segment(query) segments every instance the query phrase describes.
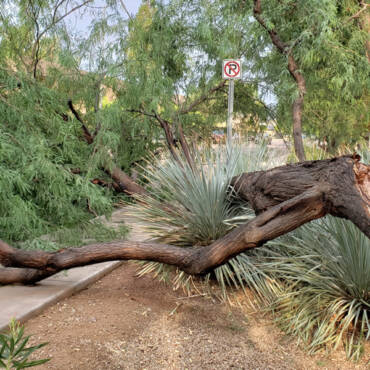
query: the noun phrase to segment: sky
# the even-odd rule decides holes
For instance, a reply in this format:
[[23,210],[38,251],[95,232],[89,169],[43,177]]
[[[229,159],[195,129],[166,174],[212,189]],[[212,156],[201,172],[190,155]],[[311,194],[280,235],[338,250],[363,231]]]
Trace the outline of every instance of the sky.
[[[106,4],[106,0],[95,0],[92,4],[90,11],[84,12],[82,17],[78,12],[70,16],[67,22],[73,28],[77,31],[83,33],[88,32],[89,25],[93,17],[94,7],[99,8]],[[141,4],[148,0],[117,0],[117,4],[123,4],[131,16],[135,16]],[[262,99],[262,95],[264,95],[263,100],[268,104],[273,104],[276,102],[276,98],[270,93],[263,94],[260,91]],[[126,11],[123,6],[118,8],[124,18],[128,18]],[[221,70],[220,75],[221,77]]]
[[[73,29],[83,33],[87,31],[93,17],[92,13],[96,7],[97,8],[102,7],[107,2],[103,0],[94,0],[89,8],[89,11],[84,11],[82,16],[81,11],[75,12],[68,16],[66,20],[67,25]],[[118,0],[118,4],[123,3],[130,15],[135,16],[139,8],[143,1],[141,0]],[[121,13],[124,18],[128,18],[127,14],[123,6],[119,8]]]
[[128,10],[130,14],[136,14],[137,11],[142,2],[142,0],[123,0],[124,4]]

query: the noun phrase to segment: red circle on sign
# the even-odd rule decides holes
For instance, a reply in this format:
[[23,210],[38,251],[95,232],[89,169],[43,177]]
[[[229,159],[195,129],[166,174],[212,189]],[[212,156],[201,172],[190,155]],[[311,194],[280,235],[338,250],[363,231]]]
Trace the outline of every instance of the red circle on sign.
[[[226,76],[231,77],[235,77],[239,74],[240,70],[240,64],[235,61],[230,61],[226,63],[224,67],[224,72]],[[230,72],[231,71],[229,74],[227,71],[227,66]],[[237,67],[234,68],[234,66],[235,66]],[[233,67],[231,67],[232,64]]]

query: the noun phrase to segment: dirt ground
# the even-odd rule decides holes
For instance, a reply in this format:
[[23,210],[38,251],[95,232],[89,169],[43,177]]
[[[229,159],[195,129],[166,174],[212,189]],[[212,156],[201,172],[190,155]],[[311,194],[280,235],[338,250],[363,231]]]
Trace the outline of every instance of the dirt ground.
[[49,369],[109,370],[115,369],[243,369],[367,369],[370,364],[366,358],[357,364],[346,361],[342,350],[330,355],[323,354],[312,356],[306,354],[296,346],[296,341],[280,332],[272,323],[269,318],[263,318],[261,314],[242,311],[238,306],[234,307],[202,296],[188,297],[180,291],[174,292],[171,287],[161,283],[149,276],[139,278],[135,276],[136,268],[132,262],[128,262],[80,293],[63,300],[26,323],[26,334],[33,334],[32,343],[49,342],[47,346],[36,352],[38,358],[51,357],[51,361],[38,368]]

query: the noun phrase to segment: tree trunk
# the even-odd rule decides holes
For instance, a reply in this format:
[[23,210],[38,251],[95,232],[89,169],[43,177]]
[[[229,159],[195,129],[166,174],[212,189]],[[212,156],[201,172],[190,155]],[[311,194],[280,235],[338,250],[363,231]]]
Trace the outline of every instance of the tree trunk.
[[147,191],[140,185],[136,182],[134,180],[118,167],[114,167],[111,171],[107,170],[106,171],[111,177],[119,186],[122,192],[124,192],[128,194],[138,194],[143,195],[147,194]]
[[270,170],[244,174],[232,179],[232,183],[239,196],[248,201],[257,214],[255,218],[233,230],[227,235],[206,247],[184,248],[163,244],[122,241],[85,246],[80,248],[63,249],[56,252],[26,251],[15,249],[0,240],[0,263],[5,267],[0,270],[0,284],[21,283],[34,283],[63,269],[112,260],[149,260],[173,265],[190,274],[204,274],[223,264],[236,255],[248,249],[261,246],[270,240],[287,233],[308,222],[328,214],[349,219],[370,238],[370,167],[359,162],[359,156],[354,155],[319,161],[313,161],[279,167]]
[[232,179],[231,183],[238,195],[249,203],[256,213],[260,214],[272,207],[302,194],[317,187],[324,189],[325,197],[325,206],[326,212],[334,216],[349,219],[370,238],[370,166],[359,162],[360,157],[355,154],[351,156],[344,156],[331,159],[302,162],[279,167],[269,170],[243,174]]
[[304,76],[299,72],[299,68],[290,48],[289,45],[280,38],[275,28],[269,28],[262,16],[261,0],[254,0],[253,14],[255,18],[268,33],[273,44],[280,53],[286,55],[288,58],[288,69],[291,75],[294,79],[297,85],[299,95],[293,103],[292,107],[293,129],[293,137],[295,153],[299,160],[300,161],[305,161],[305,156],[302,135],[302,117],[304,97],[306,90],[306,86]]
[[304,97],[306,90],[305,80],[302,74],[299,72],[298,67],[293,56],[289,53],[288,60],[288,68],[290,73],[296,81],[298,89],[298,96],[293,103],[292,107],[293,127],[293,137],[295,153],[300,162],[305,161],[305,155],[303,142],[302,135],[302,117],[303,109]]

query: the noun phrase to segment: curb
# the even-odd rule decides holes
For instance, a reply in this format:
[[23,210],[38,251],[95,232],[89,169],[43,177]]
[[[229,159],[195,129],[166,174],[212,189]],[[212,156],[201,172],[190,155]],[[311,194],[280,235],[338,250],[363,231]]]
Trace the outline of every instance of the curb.
[[[48,307],[67,297],[84,289],[128,261],[110,261],[86,266],[73,268],[65,271],[62,271],[43,280],[33,286],[14,285],[0,286],[0,332],[7,329],[10,321],[13,318],[23,323],[32,317],[37,315]],[[111,223],[120,225],[123,220],[130,229],[128,240],[133,241],[143,241],[148,237],[138,224],[128,214],[123,208],[112,213]],[[106,219],[102,218],[103,222]]]
[[20,286],[22,285],[5,286],[0,288],[0,331],[6,330],[11,319],[14,318],[22,323],[38,314],[48,307],[54,304],[62,299],[82,290],[124,263],[124,261],[113,261],[100,263],[88,266],[74,268],[65,272],[61,272],[48,278],[43,280],[35,286]]

